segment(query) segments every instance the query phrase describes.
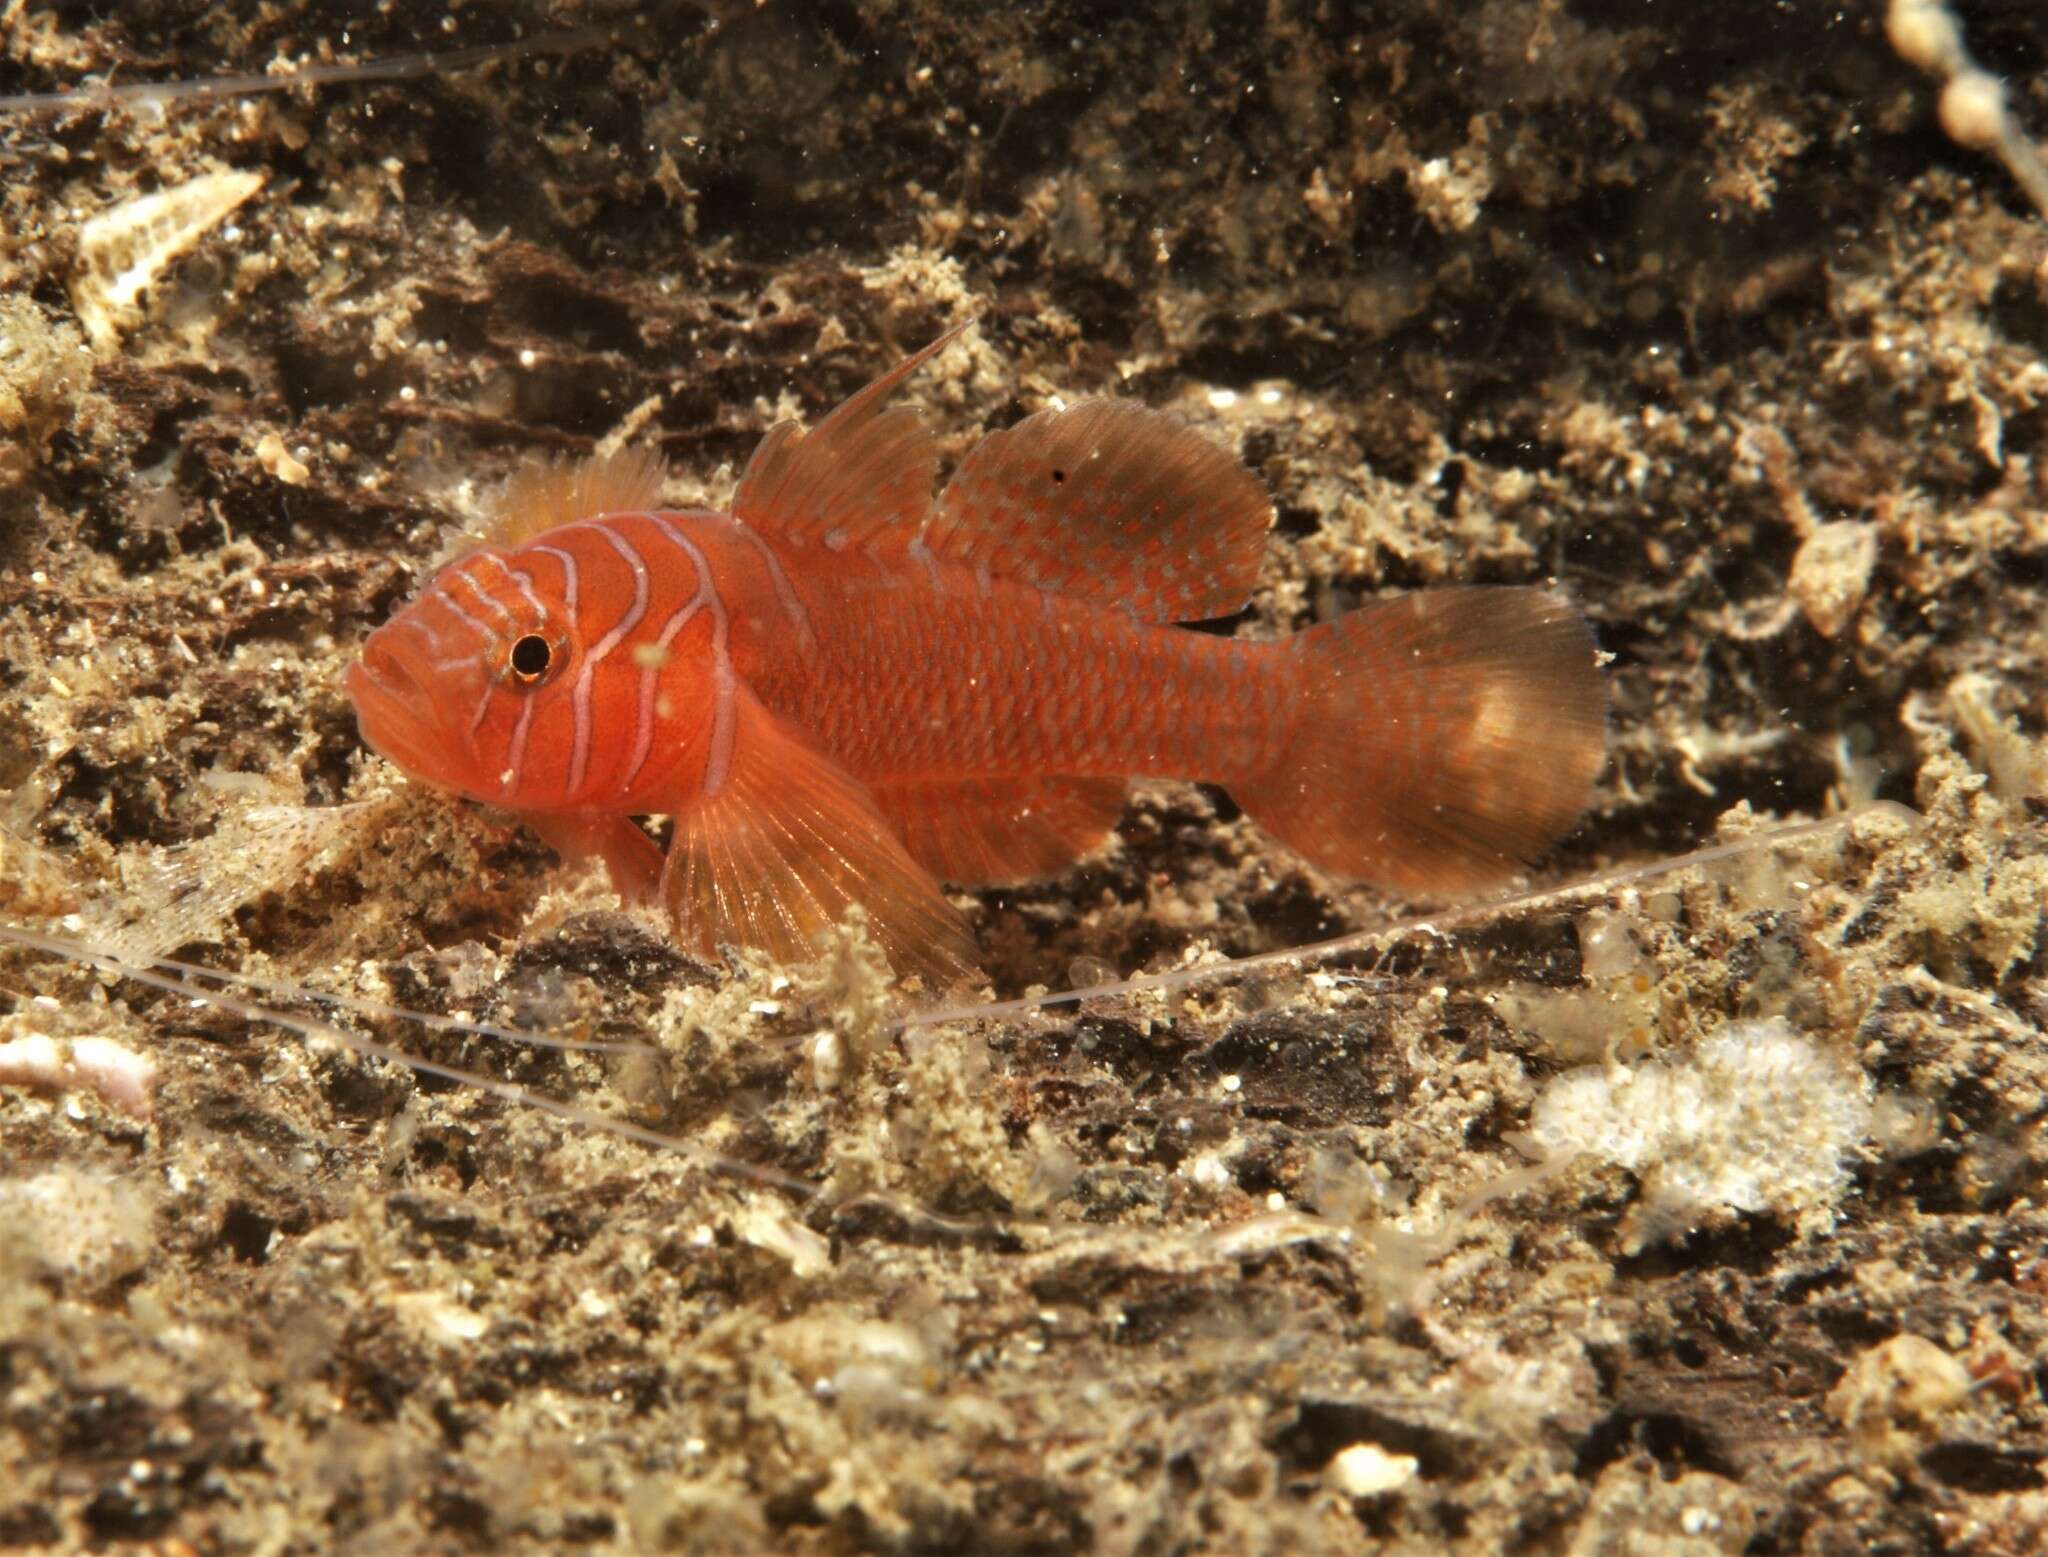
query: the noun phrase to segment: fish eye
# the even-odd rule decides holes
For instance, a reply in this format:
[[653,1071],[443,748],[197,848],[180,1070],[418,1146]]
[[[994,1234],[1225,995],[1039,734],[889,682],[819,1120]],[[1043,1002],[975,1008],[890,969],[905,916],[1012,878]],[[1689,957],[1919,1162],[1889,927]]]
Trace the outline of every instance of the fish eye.
[[544,636],[529,633],[518,638],[511,646],[508,661],[511,672],[517,679],[530,684],[538,681],[548,673],[553,657],[551,645]]

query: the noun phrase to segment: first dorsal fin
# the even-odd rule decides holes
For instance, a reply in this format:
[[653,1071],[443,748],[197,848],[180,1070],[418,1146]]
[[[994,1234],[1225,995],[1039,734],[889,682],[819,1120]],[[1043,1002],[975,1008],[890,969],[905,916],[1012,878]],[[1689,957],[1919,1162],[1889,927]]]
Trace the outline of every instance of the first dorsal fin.
[[1262,484],[1235,456],[1178,420],[1134,402],[1096,399],[1037,414],[977,444],[952,478],[923,537],[932,554],[1060,595],[1114,602],[1142,621],[1173,622],[1229,615],[1243,607],[1255,585],[1274,509]]
[[623,449],[577,461],[537,460],[521,468],[508,483],[485,539],[491,543],[516,546],[549,529],[609,513],[645,511],[657,507],[668,470],[664,458],[654,449]]
[[792,422],[779,423],[765,435],[741,477],[732,502],[733,516],[765,533],[835,549],[863,545],[895,529],[906,542],[929,513],[938,460],[935,445],[914,408],[884,406],[887,399],[914,372],[959,336],[965,324],[950,330],[847,399],[808,433]]

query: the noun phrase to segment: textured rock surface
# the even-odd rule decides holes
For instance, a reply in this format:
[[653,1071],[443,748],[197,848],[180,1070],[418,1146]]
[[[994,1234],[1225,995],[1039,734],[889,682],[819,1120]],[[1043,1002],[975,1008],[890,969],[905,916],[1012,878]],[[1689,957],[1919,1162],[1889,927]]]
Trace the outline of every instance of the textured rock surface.
[[[0,1543],[218,1550],[1086,1550],[2030,1551],[2048,1543],[2048,1215],[2048,953],[2042,950],[2048,233],[1998,167],[1949,145],[1872,7],[1589,3],[1191,4],[1158,21],[1086,5],[469,6],[436,15],[284,0],[253,27],[147,1],[0,20],[0,91],[195,76],[328,50],[362,58],[620,19],[613,45],[382,84],[0,120],[0,915],[80,920],[117,944],[487,1019],[653,1040],[656,1058],[563,1057],[365,1023],[378,1038],[630,1117],[819,1186],[795,1196],[21,953],[0,956],[0,1043],[99,1039],[157,1062],[146,1119],[81,1086],[0,1088]],[[913,386],[952,456],[1058,393],[1128,393],[1196,419],[1260,470],[1281,510],[1248,634],[1288,629],[1384,589],[1557,577],[1615,654],[1614,759],[1590,819],[1541,869],[1548,884],[1879,797],[1925,810],[1564,907],[1522,909],[1330,968],[896,1037],[876,1030],[873,977],[856,956],[816,977],[695,966],[515,827],[410,791],[362,751],[335,681],[348,655],[522,461],[629,435],[669,455],[675,501],[716,500],[773,419],[818,413],[899,354],[978,309],[968,344]],[[1404,911],[1303,872],[1208,791],[1159,785],[1136,798],[1114,848],[1053,882],[969,901],[999,992],[1294,943]],[[1652,1063],[1680,1076],[1731,1022],[1776,1020],[1871,1103],[1823,1209],[1765,1187],[1695,1225],[1650,1202],[1657,1166],[1527,1158],[1536,1099],[1567,1069]],[[133,201],[238,171],[264,182],[190,241],[95,347],[79,312],[87,224]],[[1964,18],[2024,124],[2048,132],[2048,26],[2035,6],[1982,5]]]

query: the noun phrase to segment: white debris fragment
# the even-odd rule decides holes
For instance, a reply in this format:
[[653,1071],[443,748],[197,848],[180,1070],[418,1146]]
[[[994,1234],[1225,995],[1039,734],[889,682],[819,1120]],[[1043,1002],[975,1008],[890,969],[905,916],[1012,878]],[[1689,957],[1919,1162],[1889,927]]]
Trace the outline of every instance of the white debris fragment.
[[488,1332],[489,1322],[484,1316],[447,1294],[433,1291],[398,1293],[390,1299],[392,1310],[425,1339],[444,1345],[464,1344],[478,1340]]
[[119,331],[138,322],[140,296],[167,266],[193,248],[204,235],[263,186],[264,174],[229,171],[206,174],[168,189],[131,199],[86,221],[80,230],[78,248],[79,267],[70,284],[73,302],[95,348],[106,349],[117,343]]
[[1365,1499],[1397,1490],[1416,1478],[1420,1464],[1415,1457],[1388,1453],[1375,1443],[1359,1442],[1340,1450],[1329,1462],[1324,1473],[1329,1484],[1343,1496]]
[[855,1312],[824,1308],[777,1324],[765,1333],[768,1347],[806,1378],[828,1377],[844,1368],[856,1366],[883,1367],[912,1382],[926,1382],[935,1362],[931,1346],[919,1331],[906,1323],[864,1317]]
[[59,1093],[81,1088],[93,1093],[109,1106],[140,1120],[149,1118],[152,1108],[152,1093],[157,1071],[154,1061],[109,1038],[91,1037],[61,1040],[43,1034],[31,1033],[0,1043],[0,1084],[24,1086]]
[[1648,1227],[1637,1227],[1638,1243],[1724,1218],[1732,1211],[1785,1213],[1826,1228],[1848,1177],[1844,1157],[1870,1134],[1874,1107],[1869,1079],[1776,1020],[1730,1024],[1702,1043],[1688,1061],[1586,1068],[1563,1073],[1537,1099],[1531,1123],[1534,1140],[1552,1157],[1582,1154],[1622,1166],[1642,1177]]
[[1833,521],[1820,524],[1804,538],[1788,573],[1787,589],[1815,630],[1824,637],[1835,638],[1850,624],[1865,598],[1878,553],[1876,526],[1854,521]]
[[267,474],[284,484],[294,486],[305,485],[310,476],[310,468],[289,451],[278,434],[273,431],[264,433],[258,440],[255,451],[258,462]]
[[735,1232],[746,1242],[786,1260],[796,1275],[806,1279],[827,1273],[831,1267],[829,1241],[796,1220],[786,1205],[767,1196],[754,1196],[736,1219]]
[[1639,970],[1643,961],[1642,952],[1633,935],[1629,914],[1595,907],[1579,920],[1578,933],[1584,977],[1590,981],[1607,982],[1628,978]]
[[848,1060],[844,1038],[836,1030],[824,1029],[815,1034],[808,1043],[807,1050],[813,1084],[822,1092],[836,1092],[845,1080]]
[[1966,1366],[1934,1342],[1905,1332],[1863,1351],[1826,1398],[1827,1410],[1847,1427],[1852,1439],[1872,1458],[1887,1463],[1902,1463],[1941,1434],[1942,1419],[1969,1399],[1973,1382]]

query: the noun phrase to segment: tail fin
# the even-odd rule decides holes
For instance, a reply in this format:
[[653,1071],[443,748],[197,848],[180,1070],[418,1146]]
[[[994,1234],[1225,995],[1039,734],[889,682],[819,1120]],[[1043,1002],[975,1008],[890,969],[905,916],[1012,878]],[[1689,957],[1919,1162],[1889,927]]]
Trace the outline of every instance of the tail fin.
[[1538,588],[1470,587],[1424,592],[1377,602],[1339,620],[1309,628],[1292,642],[1302,703],[1292,744],[1270,773],[1233,791],[1253,820],[1323,869],[1409,893],[1468,891],[1499,881],[1555,841],[1582,812],[1604,761],[1606,694],[1589,628],[1560,596]]

